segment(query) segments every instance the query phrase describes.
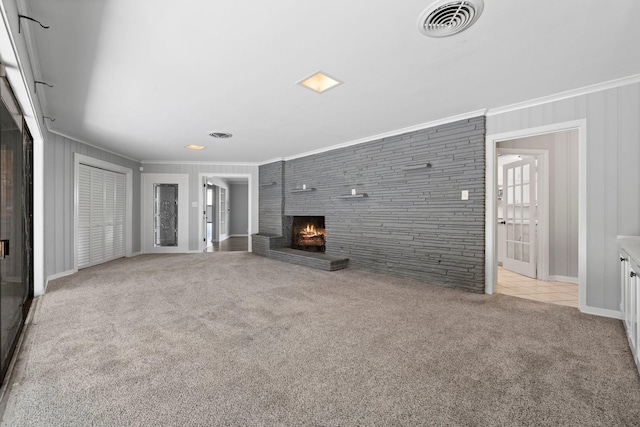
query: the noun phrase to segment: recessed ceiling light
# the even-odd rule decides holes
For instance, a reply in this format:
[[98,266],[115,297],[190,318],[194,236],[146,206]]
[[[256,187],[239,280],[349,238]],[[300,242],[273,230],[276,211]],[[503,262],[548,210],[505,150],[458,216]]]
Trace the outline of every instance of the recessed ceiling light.
[[303,79],[297,83],[314,91],[318,93],[322,93],[343,83],[325,73],[319,71],[314,74],[310,76]]
[[205,148],[206,147],[202,146],[190,144],[191,145],[186,145],[185,148],[195,150],[201,150]]
[[223,132],[211,132],[208,134],[212,137],[221,139],[230,138],[233,136],[232,134]]

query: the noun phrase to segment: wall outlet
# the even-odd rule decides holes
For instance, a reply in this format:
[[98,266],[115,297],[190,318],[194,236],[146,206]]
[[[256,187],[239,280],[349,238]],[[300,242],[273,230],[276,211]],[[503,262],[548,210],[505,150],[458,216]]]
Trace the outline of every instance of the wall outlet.
[[461,199],[462,200],[468,200],[469,198],[469,191],[467,190],[462,190]]

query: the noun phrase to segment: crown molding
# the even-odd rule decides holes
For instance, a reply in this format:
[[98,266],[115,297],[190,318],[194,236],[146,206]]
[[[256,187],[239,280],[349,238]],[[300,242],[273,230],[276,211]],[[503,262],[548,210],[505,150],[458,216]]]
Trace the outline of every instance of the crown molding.
[[259,165],[264,165],[273,163],[278,162],[286,161],[284,157],[277,157],[279,158],[275,158],[260,162],[259,161]]
[[485,115],[487,110],[482,109],[466,113],[416,125],[362,138],[357,139],[318,149],[282,158],[281,160],[287,161],[295,159],[351,146],[374,141],[416,131],[434,127],[462,120],[468,119]]
[[47,126],[48,132],[65,138],[88,146],[99,150],[103,152],[107,153],[126,159],[137,163],[141,163],[141,161],[137,159],[129,157],[120,153],[114,152],[97,145],[95,145],[66,134],[62,132],[52,129]]
[[489,108],[486,113],[488,117],[532,107],[575,97],[589,94],[600,91],[612,89],[640,82],[640,73],[622,78],[599,83],[592,85],[566,91],[505,106],[493,108]]
[[219,162],[197,161],[175,161],[153,160],[144,160],[139,162],[142,164],[173,165],[194,165],[217,166],[240,166],[255,167],[265,163],[259,162]]

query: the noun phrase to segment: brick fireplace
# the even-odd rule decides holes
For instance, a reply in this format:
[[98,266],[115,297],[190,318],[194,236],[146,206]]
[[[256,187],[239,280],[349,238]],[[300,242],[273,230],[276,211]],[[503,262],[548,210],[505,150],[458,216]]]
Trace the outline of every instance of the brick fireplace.
[[291,244],[291,248],[301,250],[312,252],[325,252],[325,220],[324,216],[294,216],[292,219]]
[[[485,272],[485,117],[479,116],[377,140],[283,161],[278,161],[259,166],[259,233],[252,236],[254,254],[305,265],[330,257],[348,260],[349,267],[478,292],[484,292]],[[307,214],[324,215],[326,233],[323,253],[293,249],[293,216]],[[314,240],[318,225],[302,239],[315,244],[314,251],[322,244]],[[469,199],[461,199],[461,191],[468,191]]]

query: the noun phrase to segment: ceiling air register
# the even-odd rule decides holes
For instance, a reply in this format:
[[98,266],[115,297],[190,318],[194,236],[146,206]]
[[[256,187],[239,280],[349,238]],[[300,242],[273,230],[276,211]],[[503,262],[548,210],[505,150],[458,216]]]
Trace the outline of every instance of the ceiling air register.
[[430,37],[445,37],[454,35],[463,31],[472,25],[480,16],[484,8],[483,0],[468,0],[462,1],[438,0],[430,5],[420,16],[418,23],[420,32]]

